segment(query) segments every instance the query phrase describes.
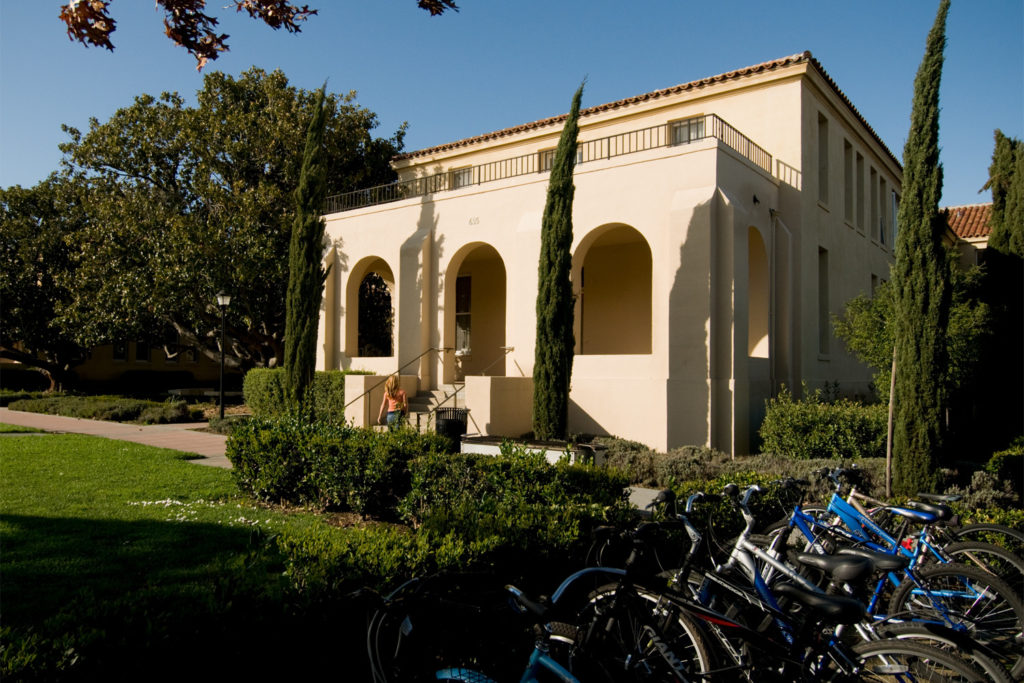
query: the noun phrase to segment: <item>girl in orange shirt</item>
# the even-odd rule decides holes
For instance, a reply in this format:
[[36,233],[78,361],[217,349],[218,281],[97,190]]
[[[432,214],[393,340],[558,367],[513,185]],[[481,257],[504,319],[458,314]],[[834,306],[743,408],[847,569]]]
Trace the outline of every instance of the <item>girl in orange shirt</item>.
[[384,422],[385,408],[387,412],[386,419],[389,431],[392,431],[398,427],[408,412],[408,406],[406,392],[399,387],[398,376],[391,375],[386,381],[378,422]]

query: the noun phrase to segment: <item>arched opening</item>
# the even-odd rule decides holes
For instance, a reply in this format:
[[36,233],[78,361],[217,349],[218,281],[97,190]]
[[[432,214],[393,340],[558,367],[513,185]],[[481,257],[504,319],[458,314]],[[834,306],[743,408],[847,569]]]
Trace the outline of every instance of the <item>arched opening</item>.
[[346,354],[351,357],[389,357],[394,355],[394,319],[393,297],[395,282],[392,270],[382,258],[372,257],[361,261],[353,270],[349,279],[347,297]]
[[504,376],[505,372],[506,342],[506,271],[503,260],[492,246],[480,242],[464,246],[452,259],[446,272],[445,290],[444,346],[455,350],[453,359],[447,353],[443,380],[449,382],[460,379],[466,375]]
[[575,320],[576,354],[650,354],[652,350],[652,254],[646,239],[635,229],[626,225],[609,225],[594,230],[582,240],[575,253],[573,267],[573,287],[576,295]]
[[749,227],[748,232],[748,336],[747,344],[749,357],[769,358],[770,276],[767,252],[759,231],[753,227]]

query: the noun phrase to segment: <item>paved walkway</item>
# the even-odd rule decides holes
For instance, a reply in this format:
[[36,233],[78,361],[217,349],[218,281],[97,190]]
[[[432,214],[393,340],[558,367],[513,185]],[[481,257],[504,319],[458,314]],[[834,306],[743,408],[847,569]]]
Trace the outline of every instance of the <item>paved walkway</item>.
[[36,428],[48,432],[85,434],[126,441],[198,454],[203,457],[190,461],[199,464],[230,469],[231,465],[225,454],[227,436],[197,431],[206,426],[207,422],[157,425],[141,425],[74,418],[46,414],[16,411],[0,407],[0,423]]

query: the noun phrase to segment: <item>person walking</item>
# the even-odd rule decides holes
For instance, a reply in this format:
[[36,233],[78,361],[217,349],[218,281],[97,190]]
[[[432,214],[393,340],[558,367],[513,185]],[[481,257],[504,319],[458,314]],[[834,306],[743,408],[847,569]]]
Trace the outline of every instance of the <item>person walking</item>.
[[385,381],[384,395],[378,419],[378,423],[384,423],[386,413],[386,421],[389,431],[393,431],[401,424],[408,412],[408,404],[406,392],[400,388],[397,375],[392,375]]

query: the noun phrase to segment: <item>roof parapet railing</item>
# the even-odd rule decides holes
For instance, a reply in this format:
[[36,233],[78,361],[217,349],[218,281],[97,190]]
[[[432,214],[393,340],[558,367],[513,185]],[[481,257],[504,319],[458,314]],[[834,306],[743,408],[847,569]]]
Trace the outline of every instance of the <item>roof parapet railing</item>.
[[[773,166],[772,155],[728,123],[715,114],[705,114],[592,140],[580,142],[577,149],[577,165],[657,148],[677,146],[708,138],[715,138],[771,175]],[[543,149],[536,152],[475,166],[449,170],[444,172],[331,196],[325,200],[324,213],[329,214],[388,203],[489,182],[550,171],[554,149]]]

